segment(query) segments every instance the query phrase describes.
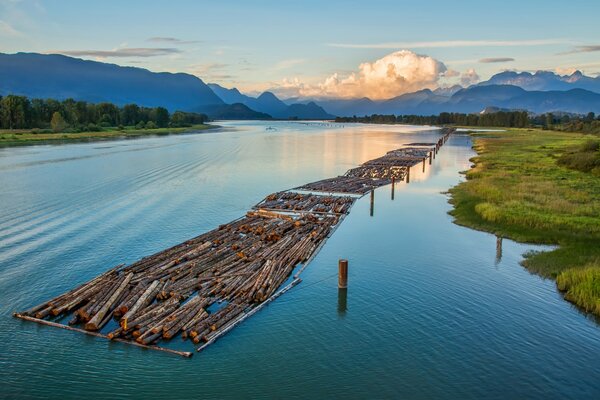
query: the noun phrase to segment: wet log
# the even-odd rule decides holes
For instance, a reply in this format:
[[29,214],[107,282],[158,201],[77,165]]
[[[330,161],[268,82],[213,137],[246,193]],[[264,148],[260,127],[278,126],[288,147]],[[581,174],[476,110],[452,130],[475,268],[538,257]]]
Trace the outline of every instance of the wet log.
[[90,321],[85,324],[85,329],[95,331],[102,327],[101,322],[106,314],[114,304],[122,292],[126,288],[130,281],[133,276],[133,273],[129,273],[123,280],[116,290],[103,305],[94,316]]

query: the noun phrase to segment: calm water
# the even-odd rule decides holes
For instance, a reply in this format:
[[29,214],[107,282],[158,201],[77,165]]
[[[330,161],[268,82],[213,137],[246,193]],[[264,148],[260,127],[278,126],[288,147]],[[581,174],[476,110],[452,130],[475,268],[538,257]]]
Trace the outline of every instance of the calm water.
[[[264,122],[225,123],[228,129],[203,134],[59,146],[41,146],[0,150],[0,398],[81,398],[84,394],[96,398],[351,398],[600,398],[600,327],[560,298],[553,283],[527,273],[518,263],[529,246],[504,240],[502,259],[497,262],[495,236],[452,225],[445,191],[462,179],[458,172],[468,169],[472,153],[468,136],[452,136],[426,174],[411,172],[411,183],[398,185],[394,202],[387,186],[376,191],[375,216],[369,217],[369,197],[362,198],[302,276],[305,281],[205,351],[189,360],[14,319],[11,313],[50,298],[122,261],[128,263],[238,217],[269,193],[339,173],[405,143],[438,138],[437,133],[423,128],[286,123],[268,123],[278,129],[266,132]],[[345,308],[337,290],[337,259],[344,257],[350,261],[349,288]],[[190,348],[186,341],[176,347]]]

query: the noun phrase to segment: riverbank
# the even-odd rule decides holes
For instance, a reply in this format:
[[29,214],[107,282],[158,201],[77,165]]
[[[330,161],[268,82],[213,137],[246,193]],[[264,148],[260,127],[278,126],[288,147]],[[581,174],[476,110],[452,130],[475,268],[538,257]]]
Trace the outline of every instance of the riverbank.
[[180,134],[216,128],[216,125],[204,124],[199,124],[187,127],[175,128],[164,128],[146,129],[126,128],[120,129],[116,127],[106,128],[100,131],[95,131],[72,133],[40,133],[30,130],[0,130],[0,147],[7,147],[40,144],[54,144],[89,141],[97,141],[113,139],[122,139],[146,136]]
[[472,159],[474,165],[466,174],[467,180],[450,190],[454,209],[450,212],[457,224],[492,233],[522,242],[559,245],[554,251],[527,253],[523,264],[529,271],[557,281],[557,285],[567,299],[587,311],[600,317],[600,178],[596,171],[582,172],[558,160],[564,155],[578,150],[590,141],[599,140],[597,136],[564,132],[530,129],[509,129],[503,132],[473,132],[474,148],[479,155]]

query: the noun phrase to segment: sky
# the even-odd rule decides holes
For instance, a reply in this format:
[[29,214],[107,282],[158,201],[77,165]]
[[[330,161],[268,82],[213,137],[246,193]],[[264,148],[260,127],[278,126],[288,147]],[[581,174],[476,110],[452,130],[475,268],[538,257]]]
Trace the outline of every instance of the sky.
[[600,0],[595,0],[445,1],[340,1],[336,0],[304,1],[227,1],[146,1],[0,0],[0,53],[26,52],[57,53],[122,65],[141,67],[158,72],[184,72],[196,75],[205,81],[239,89],[252,95],[269,89],[282,97],[356,97],[387,98],[425,88],[433,89],[458,84],[466,86],[505,70],[529,71],[548,70],[566,74],[578,69],[591,76],[600,75]]

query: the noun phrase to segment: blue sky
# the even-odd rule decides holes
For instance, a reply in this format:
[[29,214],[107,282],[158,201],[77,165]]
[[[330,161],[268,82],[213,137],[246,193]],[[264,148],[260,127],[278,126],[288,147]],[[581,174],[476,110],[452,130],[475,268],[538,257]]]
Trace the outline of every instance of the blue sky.
[[298,92],[348,96],[366,95],[387,96],[389,92],[375,93],[377,86],[386,86],[387,82],[381,75],[381,69],[394,63],[392,90],[400,92],[461,82],[467,84],[507,69],[524,70],[543,69],[565,71],[580,69],[591,76],[600,73],[600,0],[546,1],[350,1],[185,1],[153,2],[131,1],[54,1],[0,0],[0,52],[55,52],[124,65],[140,66],[155,71],[186,72],[196,74],[204,80],[251,92],[272,89],[291,96]]

